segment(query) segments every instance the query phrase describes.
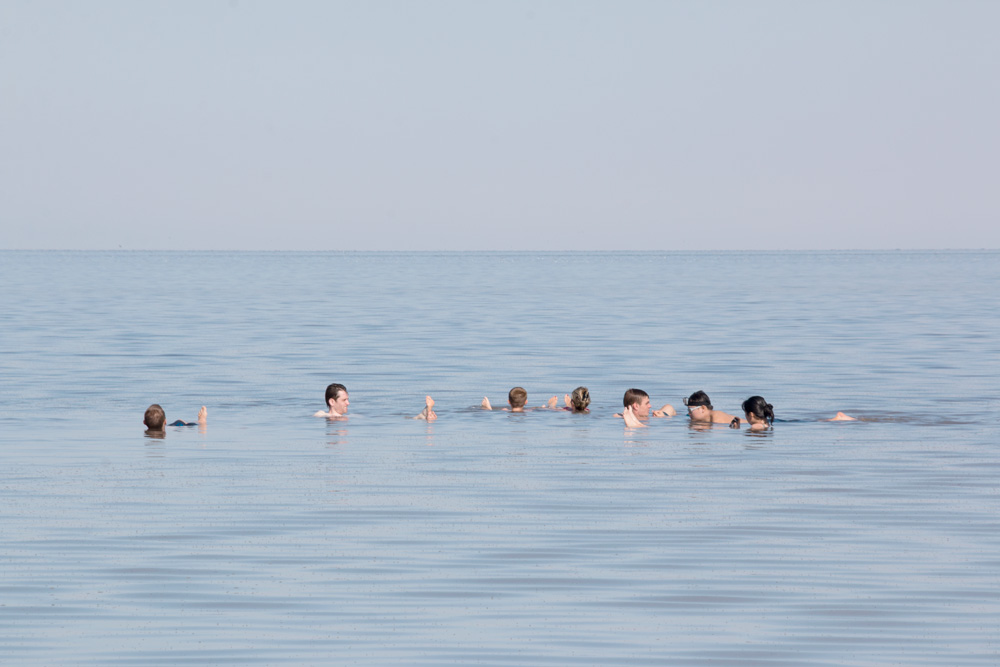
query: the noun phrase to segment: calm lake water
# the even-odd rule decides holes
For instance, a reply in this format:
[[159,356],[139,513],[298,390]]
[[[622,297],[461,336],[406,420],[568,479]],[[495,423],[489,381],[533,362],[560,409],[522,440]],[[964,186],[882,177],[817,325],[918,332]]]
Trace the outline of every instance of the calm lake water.
[[[994,665],[1000,663],[1000,252],[664,253],[340,253],[2,252],[0,258],[0,662],[6,664],[349,664]],[[703,388],[717,408],[736,414],[746,396],[765,395],[782,421],[772,431],[692,430],[682,415],[631,431],[613,416],[627,387],[645,388],[657,407]],[[592,414],[485,412],[477,407],[484,394],[502,406],[512,385],[524,385],[533,406],[582,384],[592,391]],[[169,427],[163,440],[144,437],[142,411],[156,401],[174,419],[193,420],[201,404],[209,409],[208,427]],[[339,423],[313,418],[331,381],[348,385],[351,419]],[[439,420],[431,424],[413,420],[428,393],[437,400]],[[850,424],[821,422],[839,409],[864,419]]]

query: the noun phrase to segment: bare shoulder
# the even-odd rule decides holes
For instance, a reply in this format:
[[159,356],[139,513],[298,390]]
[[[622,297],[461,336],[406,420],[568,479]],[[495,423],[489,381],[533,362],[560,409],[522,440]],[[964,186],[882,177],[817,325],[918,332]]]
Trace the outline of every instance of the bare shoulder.
[[740,419],[723,411],[713,410],[712,414],[713,420],[712,418],[713,423],[731,423],[735,419],[737,419],[739,423],[743,423],[746,420]]

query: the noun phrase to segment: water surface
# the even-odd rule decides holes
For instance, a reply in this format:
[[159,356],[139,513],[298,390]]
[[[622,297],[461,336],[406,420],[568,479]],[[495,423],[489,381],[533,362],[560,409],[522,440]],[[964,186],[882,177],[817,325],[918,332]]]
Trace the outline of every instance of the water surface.
[[[358,253],[0,252],[0,661],[15,664],[361,664],[996,665],[1000,620],[997,410],[1000,361],[1000,252],[670,253]],[[611,416],[631,385],[647,390],[657,406],[703,388],[718,408],[735,413],[748,395],[763,394],[785,421],[763,435],[727,429],[693,430],[679,417],[629,431]],[[509,387],[524,385],[532,403],[587,385],[594,399],[592,414],[481,412],[482,396],[502,405]],[[170,419],[193,419],[200,404],[209,407],[208,428],[169,428],[163,440],[143,437],[142,411],[157,401]],[[353,405],[347,423],[311,418],[331,381],[347,384]],[[439,402],[437,423],[413,421],[428,392]],[[839,409],[863,417],[858,423],[821,423]]]

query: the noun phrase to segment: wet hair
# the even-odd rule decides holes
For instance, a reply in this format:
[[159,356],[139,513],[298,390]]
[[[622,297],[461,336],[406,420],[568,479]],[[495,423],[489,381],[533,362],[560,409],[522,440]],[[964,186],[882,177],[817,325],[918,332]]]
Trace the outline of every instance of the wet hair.
[[695,392],[689,397],[684,399],[684,404],[689,407],[704,406],[710,410],[714,409],[707,394],[703,391],[700,390]]
[[590,399],[589,390],[585,387],[580,386],[574,389],[570,397],[570,401],[573,412],[582,412],[586,410],[590,403]]
[[158,431],[164,429],[165,419],[165,413],[161,406],[157,404],[151,404],[145,412],[143,422],[149,430]]
[[325,395],[325,404],[328,408],[331,399],[335,401],[338,399],[338,396],[341,391],[347,393],[347,389],[343,384],[333,383],[326,388]]
[[773,406],[767,402],[762,396],[753,396],[742,402],[742,410],[748,415],[752,414],[757,418],[763,420],[769,424],[773,423],[774,417]]
[[648,398],[648,394],[643,390],[634,388],[630,388],[625,392],[623,400],[623,406],[628,407],[632,405],[640,403],[643,397]]
[[525,389],[521,387],[514,387],[509,391],[508,398],[509,404],[514,408],[523,408],[527,402],[527,393]]

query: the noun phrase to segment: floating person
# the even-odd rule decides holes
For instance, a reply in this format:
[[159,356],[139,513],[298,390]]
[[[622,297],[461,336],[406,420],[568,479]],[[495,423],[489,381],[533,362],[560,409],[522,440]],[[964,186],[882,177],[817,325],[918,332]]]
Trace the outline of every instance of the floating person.
[[346,419],[349,405],[349,395],[345,386],[337,383],[333,383],[326,388],[325,397],[325,401],[330,411],[319,411],[314,414],[315,417],[325,417],[329,419]]
[[[509,391],[508,398],[509,408],[502,408],[504,411],[508,410],[512,412],[524,412],[527,401],[527,393],[525,389],[519,386],[513,388]],[[494,410],[488,398],[484,397],[481,403],[482,408],[488,410]]]
[[742,408],[746,417],[746,421],[750,426],[750,430],[755,431],[764,430],[769,428],[773,425],[774,419],[774,415],[773,406],[760,396],[751,396],[742,403]]
[[429,422],[437,419],[437,416],[433,409],[435,402],[429,394],[425,399],[425,408],[413,419],[424,420]]
[[[146,427],[146,434],[155,437],[163,437],[165,425],[165,412],[159,404],[152,404],[146,410],[144,414],[143,422]],[[186,422],[182,420],[177,420],[169,424],[169,426],[191,426],[198,425],[203,426],[207,425],[207,408],[201,405],[196,422]]]
[[728,424],[734,428],[739,428],[741,422],[740,418],[718,410],[714,410],[708,395],[703,391],[698,390],[683,401],[688,409],[688,414],[692,423],[697,424]]
[[[634,388],[630,388],[625,393],[623,397],[623,404],[624,408],[623,413],[614,414],[615,417],[624,418],[626,412],[630,412],[638,426],[646,426],[638,421],[649,418],[651,410],[651,402],[648,393],[643,390]],[[665,404],[661,409],[652,411],[653,417],[671,417],[676,415],[676,411],[671,404]],[[628,425],[628,419],[626,425]]]
[[591,400],[588,388],[581,386],[574,389],[572,393],[564,395],[565,410],[568,410],[575,414],[584,413],[588,413]]

